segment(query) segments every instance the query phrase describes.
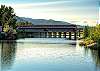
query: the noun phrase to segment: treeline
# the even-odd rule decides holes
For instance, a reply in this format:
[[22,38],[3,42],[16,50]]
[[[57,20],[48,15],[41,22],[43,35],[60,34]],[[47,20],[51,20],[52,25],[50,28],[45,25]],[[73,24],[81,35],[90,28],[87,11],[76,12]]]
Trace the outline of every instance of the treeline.
[[16,27],[23,26],[30,26],[34,25],[30,22],[26,21],[27,22],[18,22],[16,23]]
[[85,26],[84,31],[84,40],[85,38],[87,43],[88,40],[92,40],[88,42],[91,43],[97,43],[97,46],[100,50],[100,24],[99,24],[93,27]]

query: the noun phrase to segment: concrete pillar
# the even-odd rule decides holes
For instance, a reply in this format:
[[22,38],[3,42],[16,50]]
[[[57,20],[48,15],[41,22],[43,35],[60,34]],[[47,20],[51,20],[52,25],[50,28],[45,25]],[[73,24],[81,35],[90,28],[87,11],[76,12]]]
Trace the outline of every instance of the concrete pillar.
[[59,38],[61,38],[61,32],[58,32]]
[[47,32],[44,32],[45,36],[46,39],[47,37]]
[[64,32],[64,38],[66,38],[66,32]]
[[40,31],[40,35],[39,33],[40,39],[42,36]]
[[46,38],[46,35],[44,31],[43,34],[43,38]]
[[31,37],[33,38],[33,32]]
[[80,29],[79,31],[79,38],[80,36]]
[[69,32],[69,40],[71,40],[71,32]]
[[47,39],[48,37],[48,31],[47,33]]
[[75,32],[74,32],[74,39],[75,41],[77,37],[77,33]]
[[44,32],[41,32],[40,34],[40,38],[44,38]]

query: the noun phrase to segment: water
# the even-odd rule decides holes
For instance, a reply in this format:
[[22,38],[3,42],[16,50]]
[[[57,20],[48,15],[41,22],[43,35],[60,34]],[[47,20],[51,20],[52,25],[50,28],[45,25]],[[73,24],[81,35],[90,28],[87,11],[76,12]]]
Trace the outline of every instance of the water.
[[[98,51],[94,50],[86,49],[82,47],[81,48],[78,44],[79,41],[75,41],[69,41],[65,39],[57,39],[51,38],[47,39],[45,38],[41,38],[35,39],[37,38],[32,39],[28,39],[22,39],[18,40],[15,42],[6,42],[0,43],[0,55],[1,53],[0,61],[1,59],[0,70],[3,71],[100,71],[100,59],[98,53]],[[76,44],[77,45],[72,45],[69,43],[74,43],[76,42]]]

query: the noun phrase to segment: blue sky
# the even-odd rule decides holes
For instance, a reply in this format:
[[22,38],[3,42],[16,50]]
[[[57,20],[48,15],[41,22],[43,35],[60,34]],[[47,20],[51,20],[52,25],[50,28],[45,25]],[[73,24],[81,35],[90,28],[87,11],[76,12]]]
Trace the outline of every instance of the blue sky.
[[0,0],[0,4],[4,4],[8,6],[12,6],[15,10],[16,15],[23,17],[29,17],[35,19],[51,19],[64,21],[73,23],[78,24],[82,24],[82,25],[86,24],[91,25],[95,25],[97,22],[100,15],[99,14],[99,0],[23,0],[25,1],[21,0]]

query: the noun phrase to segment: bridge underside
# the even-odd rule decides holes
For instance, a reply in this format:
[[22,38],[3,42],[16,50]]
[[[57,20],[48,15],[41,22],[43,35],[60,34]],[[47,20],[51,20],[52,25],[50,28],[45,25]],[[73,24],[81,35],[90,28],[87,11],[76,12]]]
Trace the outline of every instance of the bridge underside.
[[34,32],[32,33],[19,33],[18,37],[25,38],[67,38],[71,40],[71,39],[75,39],[76,41],[76,33],[68,32]]

